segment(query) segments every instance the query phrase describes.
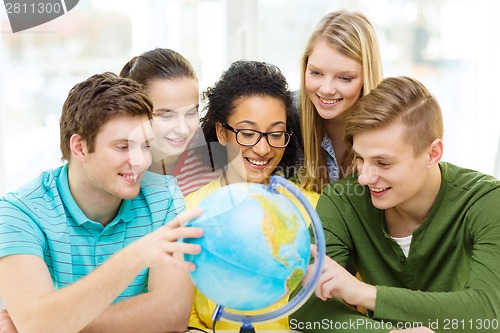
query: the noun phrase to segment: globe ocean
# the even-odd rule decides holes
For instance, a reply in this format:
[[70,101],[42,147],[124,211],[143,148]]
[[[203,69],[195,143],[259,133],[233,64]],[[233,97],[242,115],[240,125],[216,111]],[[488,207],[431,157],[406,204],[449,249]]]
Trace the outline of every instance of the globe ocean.
[[189,222],[187,225],[204,229],[204,236],[199,239],[184,239],[186,243],[200,244],[202,249],[199,255],[185,255],[185,259],[194,263],[197,268],[191,274],[194,284],[203,294],[216,303],[232,309],[245,311],[262,309],[289,295],[299,284],[306,272],[310,256],[310,238],[306,221],[293,202],[282,194],[270,191],[264,184],[239,183],[223,187],[205,198],[199,205],[203,210],[203,215]]

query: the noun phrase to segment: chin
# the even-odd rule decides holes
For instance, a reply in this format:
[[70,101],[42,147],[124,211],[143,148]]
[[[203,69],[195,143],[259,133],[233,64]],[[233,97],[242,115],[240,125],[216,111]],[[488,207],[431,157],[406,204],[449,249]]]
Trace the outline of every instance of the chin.
[[389,208],[394,208],[396,205],[394,203],[388,202],[380,202],[374,201],[372,200],[373,205],[378,209],[382,210],[391,209]]
[[140,192],[140,188],[138,185],[137,188],[132,190],[124,191],[120,192],[118,197],[123,200],[127,200],[135,198],[139,193]]
[[187,146],[187,144],[186,144],[182,146],[176,146],[166,143],[161,147],[161,151],[167,156],[180,156],[185,150]]
[[260,176],[251,177],[247,177],[247,181],[250,182],[254,183],[265,184],[269,183],[270,176],[264,176],[260,175]]

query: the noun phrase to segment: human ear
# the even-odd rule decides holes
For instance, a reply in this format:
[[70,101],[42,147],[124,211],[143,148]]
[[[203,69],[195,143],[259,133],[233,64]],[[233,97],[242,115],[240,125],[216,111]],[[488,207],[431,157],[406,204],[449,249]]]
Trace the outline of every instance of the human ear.
[[428,159],[427,163],[428,167],[432,167],[438,164],[441,160],[443,153],[443,143],[441,139],[436,139],[430,144],[428,154]]
[[225,147],[227,142],[226,131],[224,127],[221,122],[217,122],[215,125],[216,131],[216,133],[219,143]]
[[72,153],[72,154],[77,160],[82,161],[84,160],[86,155],[88,152],[86,141],[83,140],[80,135],[76,134],[73,134],[70,138],[70,149]]

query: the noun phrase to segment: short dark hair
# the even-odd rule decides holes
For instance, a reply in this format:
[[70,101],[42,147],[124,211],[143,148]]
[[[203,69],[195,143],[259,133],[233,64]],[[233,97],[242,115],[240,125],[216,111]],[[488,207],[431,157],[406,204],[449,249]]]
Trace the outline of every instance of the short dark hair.
[[146,116],[151,120],[153,107],[144,90],[142,85],[130,79],[120,77],[110,72],[96,74],[77,84],[71,89],[63,106],[60,121],[60,147],[62,154],[62,160],[69,160],[71,155],[70,144],[70,139],[73,134],[79,134],[87,143],[89,152],[93,152],[95,148],[95,138],[104,124],[112,118],[119,116],[128,116],[133,117]]

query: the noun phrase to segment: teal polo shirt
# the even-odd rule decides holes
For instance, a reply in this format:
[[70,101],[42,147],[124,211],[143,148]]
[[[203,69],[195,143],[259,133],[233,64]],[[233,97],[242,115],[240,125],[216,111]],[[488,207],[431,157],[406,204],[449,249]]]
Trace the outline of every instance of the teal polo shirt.
[[[137,197],[123,201],[116,217],[105,227],[99,223],[88,219],[77,205],[70,192],[68,182],[68,169],[66,164],[56,169],[45,172],[32,182],[16,191],[9,193],[0,199],[0,257],[16,254],[31,254],[41,257],[46,263],[53,281],[55,288],[61,288],[74,282],[95,270],[114,254],[136,240],[160,227],[184,210],[184,199],[174,177],[147,172],[141,184],[141,190]],[[119,301],[147,291],[148,279],[148,269],[143,269],[115,301]]]

